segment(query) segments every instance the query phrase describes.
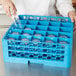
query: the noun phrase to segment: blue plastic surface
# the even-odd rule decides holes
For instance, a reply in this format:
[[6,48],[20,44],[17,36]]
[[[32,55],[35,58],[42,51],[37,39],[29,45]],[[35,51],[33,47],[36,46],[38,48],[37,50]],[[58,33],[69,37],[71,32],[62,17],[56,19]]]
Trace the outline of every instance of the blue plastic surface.
[[[71,18],[65,17],[61,17],[45,16],[41,16],[25,15],[19,15],[19,21],[18,19],[15,26],[14,22],[4,36],[2,40],[3,46],[3,50],[4,60],[5,62],[22,63],[29,63],[27,62],[33,63],[37,63],[45,65],[60,67],[64,67],[67,68],[71,66],[72,51],[73,41],[73,24],[70,19]],[[19,23],[17,22],[20,21]]]

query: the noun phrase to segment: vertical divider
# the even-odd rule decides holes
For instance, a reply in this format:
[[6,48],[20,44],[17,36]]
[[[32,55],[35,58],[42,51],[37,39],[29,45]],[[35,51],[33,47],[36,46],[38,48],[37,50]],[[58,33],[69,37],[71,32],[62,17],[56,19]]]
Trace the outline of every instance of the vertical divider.
[[47,30],[44,37],[44,43],[45,41],[46,36],[47,34]]
[[19,37],[20,37],[19,39],[22,40],[20,39],[21,37],[23,33],[24,29],[22,29],[22,31]]
[[61,24],[61,20],[60,22],[59,29],[57,38],[56,47],[57,49],[57,46],[59,43],[58,39],[59,41],[59,35]]

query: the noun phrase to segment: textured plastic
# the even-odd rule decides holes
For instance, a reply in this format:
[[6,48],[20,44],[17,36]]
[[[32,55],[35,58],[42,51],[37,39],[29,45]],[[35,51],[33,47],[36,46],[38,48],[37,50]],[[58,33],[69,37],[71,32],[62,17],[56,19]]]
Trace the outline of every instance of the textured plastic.
[[33,63],[37,63],[50,66],[63,67],[67,68],[71,66],[72,51],[73,41],[73,24],[70,19],[71,18],[65,17],[61,17],[45,16],[41,16],[25,15],[19,15],[19,19],[14,23],[11,25],[9,29],[4,36],[2,40],[3,46],[3,50],[4,60],[5,62],[22,63],[27,63],[28,65],[28,62]]

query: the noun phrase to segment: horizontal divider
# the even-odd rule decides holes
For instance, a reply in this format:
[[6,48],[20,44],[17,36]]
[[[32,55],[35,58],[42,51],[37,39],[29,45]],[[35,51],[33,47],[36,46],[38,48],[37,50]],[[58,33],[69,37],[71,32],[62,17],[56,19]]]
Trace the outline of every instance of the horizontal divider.
[[61,53],[57,54],[55,51],[55,53],[49,52],[51,53],[47,52],[45,52],[41,51],[43,52],[35,51],[31,51],[23,50],[25,51],[19,50],[8,50],[8,51],[17,53],[16,52],[20,53],[19,52],[23,53],[27,53],[31,54],[30,53],[36,54],[40,54],[44,55],[42,54],[53,55],[58,55],[62,56],[64,54],[59,54]]

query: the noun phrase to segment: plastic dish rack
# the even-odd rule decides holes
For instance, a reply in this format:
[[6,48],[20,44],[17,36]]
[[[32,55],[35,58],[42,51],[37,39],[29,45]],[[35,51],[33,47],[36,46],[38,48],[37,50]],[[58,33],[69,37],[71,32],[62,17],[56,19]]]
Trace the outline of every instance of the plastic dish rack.
[[70,19],[70,18],[65,17],[61,17],[45,16],[41,16],[25,15],[19,15],[19,19],[15,21],[17,22],[15,24],[14,22],[4,36],[2,40],[3,46],[4,61],[6,62],[19,63],[24,63],[28,64],[28,62],[33,63],[37,63],[45,65],[53,66],[58,67],[63,67],[67,68],[71,66],[72,51],[73,39],[73,24]]

